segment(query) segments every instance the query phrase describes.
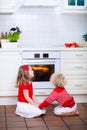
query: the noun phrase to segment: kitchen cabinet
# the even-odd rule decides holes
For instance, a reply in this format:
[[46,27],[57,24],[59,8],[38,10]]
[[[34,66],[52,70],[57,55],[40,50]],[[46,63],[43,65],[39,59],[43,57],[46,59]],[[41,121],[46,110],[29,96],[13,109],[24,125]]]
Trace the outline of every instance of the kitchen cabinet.
[[6,51],[1,51],[0,54],[0,97],[3,96],[12,96],[17,95],[17,88],[15,88],[15,82],[19,66],[22,64],[22,53],[19,51],[12,51],[14,52]]
[[0,0],[0,12],[1,14],[6,13],[4,14],[13,13],[22,6],[25,0]]
[[68,85],[67,83],[66,88],[71,94],[87,94],[87,51],[61,51],[61,72],[65,74],[68,81]]
[[14,11],[15,4],[15,0],[0,0],[0,13],[13,13]]
[[[71,94],[75,97],[76,102],[81,102],[79,103],[86,102],[87,102],[87,48],[73,48],[57,47],[55,48],[42,48],[42,51],[41,48],[30,48],[10,49],[0,49],[0,105],[5,105],[16,104],[17,102],[17,88],[15,88],[15,82],[18,71],[19,66],[23,64],[22,57],[23,59],[23,51],[29,50],[27,51],[31,52],[34,52],[43,51],[45,52],[50,50],[55,52],[55,51],[59,52],[59,63],[58,61],[59,67],[59,72],[64,73],[67,79],[67,85],[65,86],[66,88],[69,92]],[[39,100],[44,100],[51,91],[52,89],[48,86],[50,85],[44,85],[43,83],[42,89],[39,83],[38,85],[40,87],[36,88],[34,86],[34,92],[38,99]],[[30,60],[29,58],[29,63],[31,63]],[[50,60],[52,60],[51,58]],[[58,54],[57,55],[58,57]],[[36,60],[37,62],[37,59]],[[58,69],[58,66],[57,67]]]
[[63,8],[63,13],[82,13],[87,14],[87,0],[63,0],[63,4],[62,2]]
[[49,7],[53,7],[58,6],[59,2],[59,0],[26,0],[24,3],[25,8],[27,6],[32,6],[36,7],[40,6],[47,7],[45,6]]

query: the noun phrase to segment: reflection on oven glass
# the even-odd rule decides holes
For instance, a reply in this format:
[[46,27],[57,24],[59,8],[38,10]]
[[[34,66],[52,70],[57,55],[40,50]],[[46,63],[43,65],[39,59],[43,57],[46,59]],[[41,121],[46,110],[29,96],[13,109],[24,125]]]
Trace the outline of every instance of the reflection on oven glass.
[[34,72],[34,76],[35,75],[33,79],[33,81],[39,81],[37,82],[45,81],[49,81],[51,74],[54,73],[54,65],[50,64],[52,65],[31,65]]

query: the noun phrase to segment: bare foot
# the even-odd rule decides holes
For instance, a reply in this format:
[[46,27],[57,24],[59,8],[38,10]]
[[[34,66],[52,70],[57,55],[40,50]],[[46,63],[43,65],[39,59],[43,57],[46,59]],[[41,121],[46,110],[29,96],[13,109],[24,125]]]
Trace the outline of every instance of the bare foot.
[[72,112],[74,113],[72,114],[79,115],[79,111],[77,110],[76,110]]
[[62,113],[59,115],[57,116],[78,116],[79,115],[79,111],[78,110],[74,110],[76,111],[66,113]]

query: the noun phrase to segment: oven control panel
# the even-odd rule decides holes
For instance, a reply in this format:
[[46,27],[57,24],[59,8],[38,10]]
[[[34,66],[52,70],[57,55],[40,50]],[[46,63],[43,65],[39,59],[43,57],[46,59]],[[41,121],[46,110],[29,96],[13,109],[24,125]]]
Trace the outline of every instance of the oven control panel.
[[[40,53],[35,53],[34,56],[34,58],[41,58]],[[42,57],[43,55],[43,58],[49,58],[49,53],[43,53]]]
[[23,58],[27,58],[30,59],[35,58],[33,59],[42,58],[49,58],[47,59],[52,58],[60,58],[60,52],[56,51],[54,51],[56,52],[52,51],[48,52],[50,51],[46,52],[41,52],[43,51],[39,52],[36,52],[32,51],[34,52],[24,51],[23,54]]

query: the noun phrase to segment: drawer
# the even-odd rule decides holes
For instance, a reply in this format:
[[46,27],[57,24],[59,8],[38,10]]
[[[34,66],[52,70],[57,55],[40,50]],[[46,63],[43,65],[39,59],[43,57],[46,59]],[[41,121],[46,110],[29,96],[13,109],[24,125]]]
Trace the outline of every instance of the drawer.
[[68,80],[68,84],[66,86],[67,89],[78,90],[79,91],[80,90],[84,90],[82,89],[87,90],[87,80]]
[[36,95],[49,95],[49,93],[54,89],[50,88],[52,89],[34,89],[35,96]]
[[79,64],[84,63],[82,64],[87,64],[87,59],[79,59],[81,58],[75,59],[73,59],[69,58],[71,59],[66,59],[62,58],[60,61],[61,64],[67,64],[67,66],[70,62],[73,66],[74,62],[75,64]]
[[87,74],[83,75],[79,74],[68,74],[64,73],[66,77],[67,80],[87,80]]
[[65,87],[67,91],[71,94],[87,94],[87,81],[85,80],[68,80],[68,83]]
[[80,91],[73,89],[75,90],[69,89],[66,90],[71,94],[75,95],[76,93],[76,95],[79,94],[79,95],[83,94],[87,94],[87,90],[83,89],[84,90],[78,90]]
[[82,63],[78,64],[79,63],[75,63],[71,62],[73,63],[68,63],[68,64],[64,62],[64,63],[61,64],[61,72],[63,72],[67,74],[87,74],[87,64]]
[[62,51],[61,54],[61,58],[81,58],[79,59],[83,58],[87,58],[87,52],[85,51]]

